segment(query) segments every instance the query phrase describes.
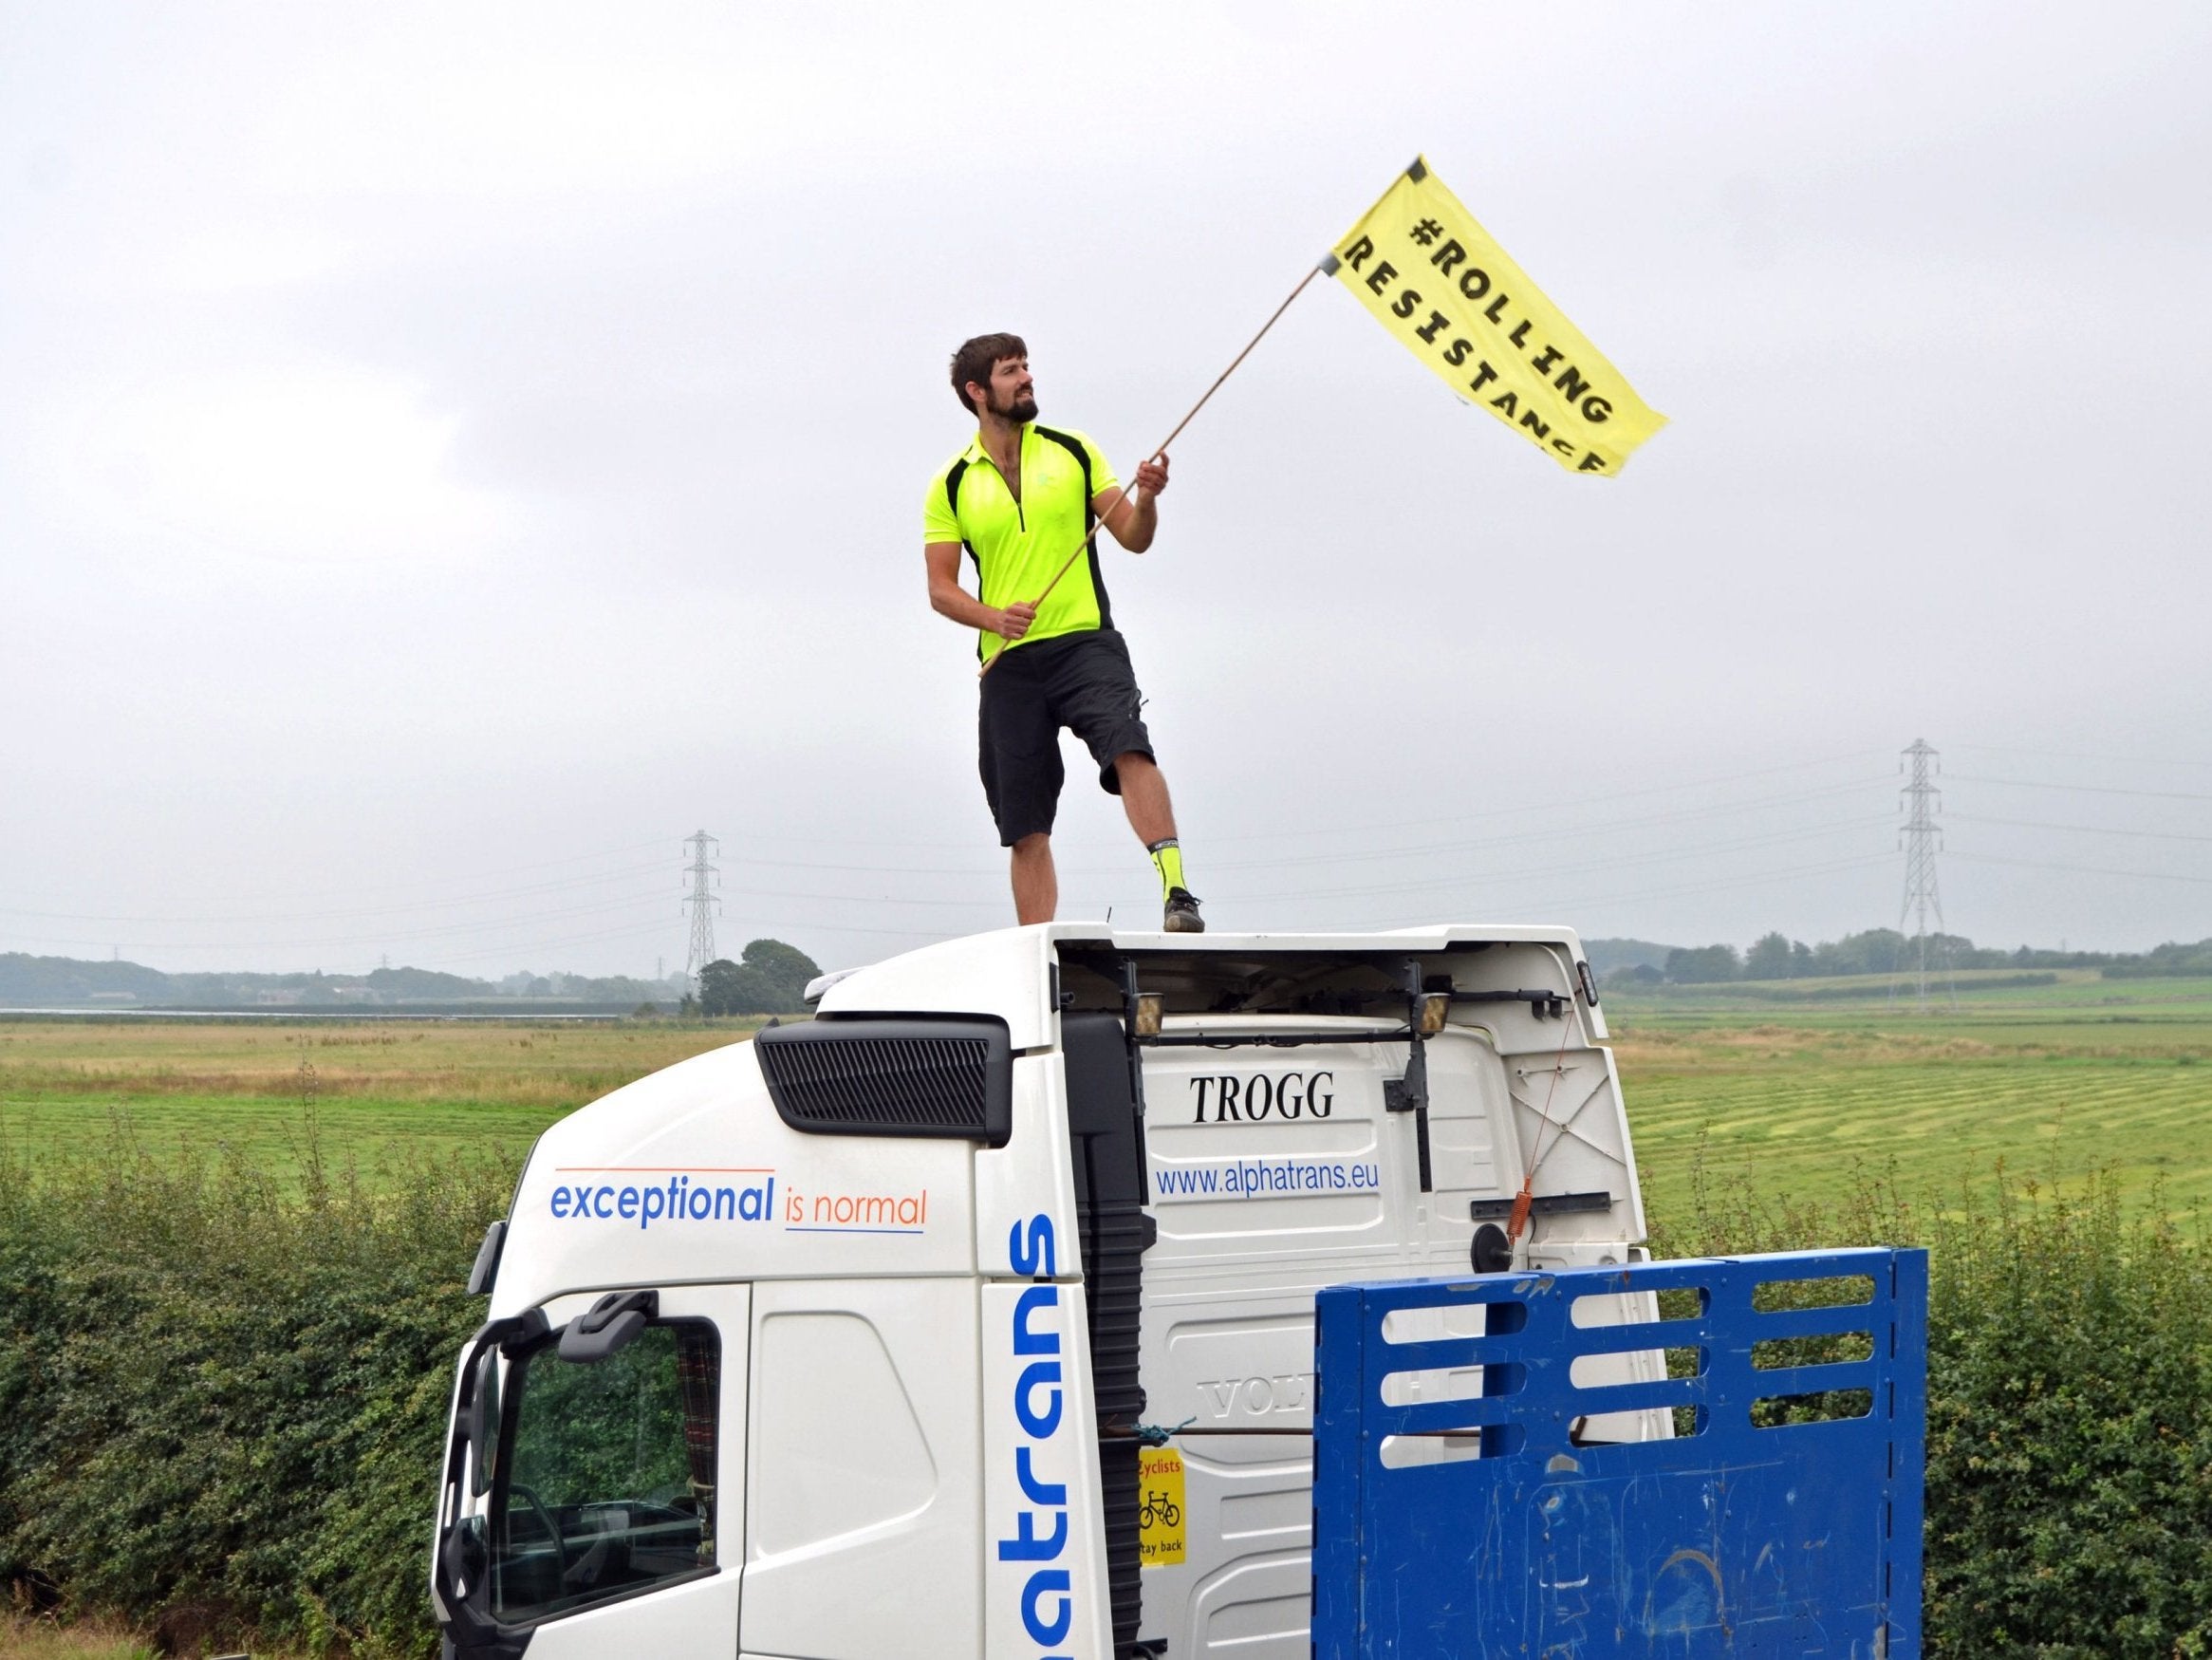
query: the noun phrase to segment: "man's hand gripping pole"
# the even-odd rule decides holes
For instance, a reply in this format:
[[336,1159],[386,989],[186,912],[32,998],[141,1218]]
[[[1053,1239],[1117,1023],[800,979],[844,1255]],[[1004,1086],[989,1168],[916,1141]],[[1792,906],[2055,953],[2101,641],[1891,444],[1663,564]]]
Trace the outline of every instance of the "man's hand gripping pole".
[[[1151,460],[1164,461],[1170,446],[1316,275],[1334,271],[1337,262],[1331,253],[1310,270],[1278,306],[1259,330],[1151,454]],[[1091,525],[1088,532],[1031,605],[1032,608],[1041,605],[1075,563],[1088,552],[1108,516],[1134,495],[1141,501],[1141,494],[1129,486],[1124,486],[1115,501]],[[985,676],[1016,642],[1007,642],[982,664],[977,674]]]

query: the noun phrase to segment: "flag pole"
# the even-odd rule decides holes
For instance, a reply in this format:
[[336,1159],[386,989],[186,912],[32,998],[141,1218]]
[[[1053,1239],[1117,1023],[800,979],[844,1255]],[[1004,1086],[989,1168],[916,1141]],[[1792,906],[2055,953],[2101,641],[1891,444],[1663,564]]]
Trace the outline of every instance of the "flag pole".
[[[1160,444],[1149,453],[1150,458],[1159,459],[1270,330],[1316,275],[1334,271],[1338,263],[1332,252],[1309,270],[1248,343]],[[1099,514],[1081,542],[1031,604],[1041,605],[1074,564],[1090,550],[1107,514]],[[978,669],[978,678],[989,673],[991,668],[1016,642],[1008,642]],[[1116,511],[1133,494],[1133,487],[1125,485],[1106,513]]]

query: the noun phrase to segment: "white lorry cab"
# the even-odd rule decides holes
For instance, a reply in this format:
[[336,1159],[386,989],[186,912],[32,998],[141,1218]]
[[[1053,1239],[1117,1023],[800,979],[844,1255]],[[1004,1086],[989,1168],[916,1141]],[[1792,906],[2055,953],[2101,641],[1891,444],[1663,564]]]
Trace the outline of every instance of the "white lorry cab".
[[[1166,935],[1067,922],[965,938],[830,978],[815,1015],[648,1075],[564,1118],[540,1138],[472,1278],[491,1315],[459,1358],[434,1550],[433,1593],[449,1656],[732,1656],[749,1660],[1115,1660],[1138,1655],[1306,1660],[1311,1589],[1314,1294],[1329,1284],[1641,1260],[1645,1227],[1626,1121],[1594,983],[1571,930],[1453,925],[1368,935]],[[1666,1437],[1665,1410],[1579,1420],[1586,1444]],[[1400,1377],[1413,1398],[1461,1399],[1483,1387],[1478,1369]],[[1480,1431],[1407,1442],[1406,1462],[1476,1456]],[[1657,1352],[1601,1357],[1624,1384],[1664,1375]],[[1598,1318],[1656,1317],[1641,1293]]]

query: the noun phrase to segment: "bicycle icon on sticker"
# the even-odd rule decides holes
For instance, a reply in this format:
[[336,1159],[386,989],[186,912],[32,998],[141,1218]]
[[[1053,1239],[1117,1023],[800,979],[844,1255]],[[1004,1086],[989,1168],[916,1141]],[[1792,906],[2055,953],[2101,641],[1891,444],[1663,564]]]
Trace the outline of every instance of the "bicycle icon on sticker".
[[1145,1490],[1139,1517],[1141,1527],[1148,1529],[1156,1526],[1170,1529],[1179,1526],[1182,1519],[1182,1508],[1175,1503],[1166,1490]]

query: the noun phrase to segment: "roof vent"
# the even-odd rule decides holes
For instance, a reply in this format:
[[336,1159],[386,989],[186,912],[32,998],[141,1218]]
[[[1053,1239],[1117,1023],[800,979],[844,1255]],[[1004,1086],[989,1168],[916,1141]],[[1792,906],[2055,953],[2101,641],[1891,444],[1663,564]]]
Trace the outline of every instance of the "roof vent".
[[983,1017],[822,1017],[808,1023],[763,1030],[753,1041],[771,1099],[783,1122],[802,1133],[965,1139],[1002,1147],[1011,1136],[1011,1040],[1004,1021]]

